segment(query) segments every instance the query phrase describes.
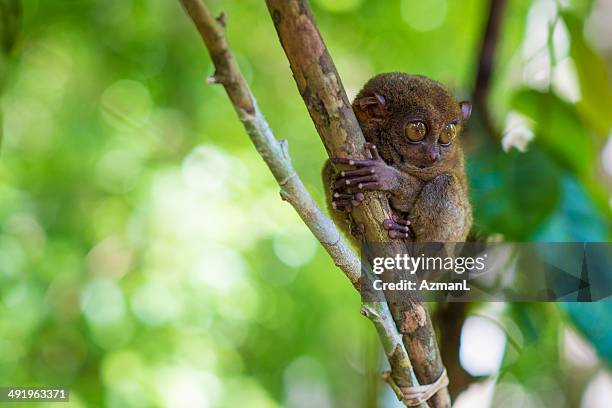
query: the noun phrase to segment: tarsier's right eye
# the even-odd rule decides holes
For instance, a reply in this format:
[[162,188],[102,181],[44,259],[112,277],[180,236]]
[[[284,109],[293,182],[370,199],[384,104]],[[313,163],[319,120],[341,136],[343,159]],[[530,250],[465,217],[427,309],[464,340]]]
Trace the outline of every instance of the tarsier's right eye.
[[408,124],[405,129],[405,134],[411,142],[418,142],[424,139],[427,132],[427,128],[424,122],[420,121],[415,121]]

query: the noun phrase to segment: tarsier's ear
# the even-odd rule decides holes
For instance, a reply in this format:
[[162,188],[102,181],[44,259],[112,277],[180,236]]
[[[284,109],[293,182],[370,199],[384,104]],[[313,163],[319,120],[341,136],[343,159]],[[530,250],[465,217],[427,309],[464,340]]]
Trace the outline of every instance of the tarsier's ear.
[[467,121],[469,118],[471,114],[472,108],[472,104],[468,101],[463,101],[459,103],[463,121]]
[[372,95],[368,96],[363,96],[359,98],[355,101],[355,105],[357,109],[359,116],[364,115],[366,120],[382,120],[387,114],[386,100],[383,96],[376,93]]

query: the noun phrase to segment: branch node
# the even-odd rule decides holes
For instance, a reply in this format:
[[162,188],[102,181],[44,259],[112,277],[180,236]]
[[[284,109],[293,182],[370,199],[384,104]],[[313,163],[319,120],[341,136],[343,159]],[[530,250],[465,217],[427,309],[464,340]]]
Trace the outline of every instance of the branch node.
[[[297,174],[294,170],[291,174],[280,181],[277,183],[282,187],[284,187],[289,181],[297,176]],[[283,191],[282,189],[281,191]],[[288,194],[287,192],[286,194]]]
[[225,13],[223,12],[221,12],[219,16],[214,19],[219,23],[221,27],[226,28],[227,24],[227,18]]
[[214,74],[207,77],[207,83],[210,84],[219,84],[222,82],[218,74],[215,72]]

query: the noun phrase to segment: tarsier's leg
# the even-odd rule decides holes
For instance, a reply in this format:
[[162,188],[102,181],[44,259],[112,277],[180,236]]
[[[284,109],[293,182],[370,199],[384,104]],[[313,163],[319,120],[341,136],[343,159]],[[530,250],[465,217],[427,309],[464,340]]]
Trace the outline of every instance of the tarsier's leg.
[[471,227],[472,219],[471,209],[464,186],[454,176],[443,174],[428,182],[423,188],[416,201],[410,214],[411,223],[417,242],[464,242]]
[[410,220],[405,219],[399,215],[394,214],[393,219],[387,219],[383,221],[383,228],[388,231],[389,237],[395,239],[395,238],[414,239],[414,234],[410,226],[411,224]]

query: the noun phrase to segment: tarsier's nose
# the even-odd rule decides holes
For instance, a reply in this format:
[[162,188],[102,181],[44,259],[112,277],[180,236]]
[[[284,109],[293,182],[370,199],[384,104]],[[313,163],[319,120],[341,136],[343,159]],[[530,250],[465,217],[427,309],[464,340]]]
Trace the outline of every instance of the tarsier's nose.
[[428,157],[431,162],[436,162],[440,157],[440,152],[435,149],[430,149],[428,153]]

